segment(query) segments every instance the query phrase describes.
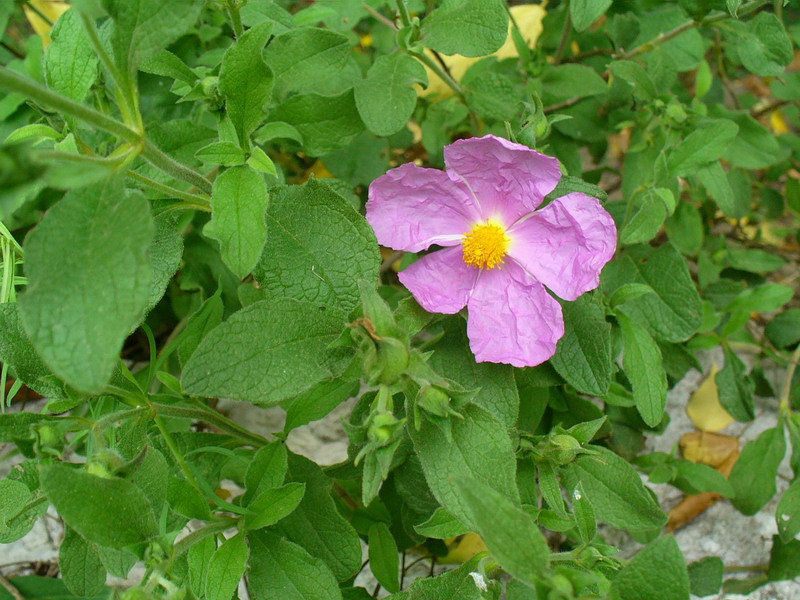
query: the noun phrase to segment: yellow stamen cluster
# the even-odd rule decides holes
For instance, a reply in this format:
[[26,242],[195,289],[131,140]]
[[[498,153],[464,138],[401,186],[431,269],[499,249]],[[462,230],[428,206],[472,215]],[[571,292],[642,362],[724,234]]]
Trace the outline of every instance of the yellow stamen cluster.
[[511,241],[504,228],[499,224],[490,222],[476,224],[464,237],[463,244],[463,259],[466,264],[483,269],[491,269],[502,266]]

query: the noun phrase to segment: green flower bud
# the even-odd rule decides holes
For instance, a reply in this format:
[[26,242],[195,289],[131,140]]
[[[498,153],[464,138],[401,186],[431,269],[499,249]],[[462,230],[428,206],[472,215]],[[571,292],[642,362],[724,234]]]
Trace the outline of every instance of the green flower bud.
[[409,364],[409,353],[405,344],[399,340],[387,337],[378,342],[377,358],[371,379],[379,383],[389,385],[395,382],[405,371]]
[[392,438],[399,424],[401,424],[392,413],[379,413],[372,416],[369,423],[367,431],[367,436],[370,441],[379,444],[385,444]]
[[420,389],[417,399],[417,405],[421,408],[432,414],[443,417],[447,417],[452,411],[450,404],[451,398],[445,391],[438,387],[434,386],[428,386]]
[[558,465],[565,465],[571,462],[582,449],[580,442],[570,435],[564,434],[558,434],[550,438],[546,452],[548,458]]

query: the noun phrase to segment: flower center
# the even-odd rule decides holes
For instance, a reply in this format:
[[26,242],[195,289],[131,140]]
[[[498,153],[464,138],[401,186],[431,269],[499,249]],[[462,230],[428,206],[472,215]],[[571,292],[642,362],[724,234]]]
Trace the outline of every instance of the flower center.
[[502,226],[494,222],[478,223],[464,236],[463,244],[463,259],[466,264],[483,269],[491,269],[502,266],[511,240]]

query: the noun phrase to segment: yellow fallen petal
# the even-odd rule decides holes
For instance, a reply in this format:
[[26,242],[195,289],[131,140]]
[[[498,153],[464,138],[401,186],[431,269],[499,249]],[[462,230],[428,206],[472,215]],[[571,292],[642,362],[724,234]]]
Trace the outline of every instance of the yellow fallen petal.
[[716,363],[714,363],[709,374],[705,380],[692,396],[687,406],[687,414],[698,429],[708,432],[717,432],[731,424],[735,419],[724,409],[719,400],[719,393],[715,378],[719,370]]
[[779,135],[789,133],[791,130],[786,121],[780,109],[775,109],[770,115],[770,120],[769,118],[770,125],[776,135]]
[[[546,11],[542,5],[534,4],[511,6],[510,12],[517,24],[522,35],[529,47],[534,47],[542,31],[542,24]],[[468,69],[483,57],[465,57],[459,54],[451,55],[446,55],[439,53],[452,77],[459,83]],[[429,68],[425,66],[429,84],[427,88],[417,87],[418,95],[422,97],[435,96],[441,99],[453,96],[453,90]],[[508,35],[502,47],[489,56],[496,56],[499,60],[516,57],[519,55],[513,41],[512,33],[513,23],[509,21]],[[426,53],[431,59],[436,60],[432,52],[426,49]]]
[[437,560],[438,563],[445,564],[463,564],[479,553],[489,551],[483,540],[477,533],[468,533],[454,538],[444,539],[449,551],[447,555]]
[[[71,7],[67,2],[51,0],[29,0],[31,5],[47,18],[54,25],[59,17]],[[27,5],[23,6],[26,17],[35,31],[42,39],[44,49],[51,43],[50,32],[53,26],[43,19],[32,9]]]

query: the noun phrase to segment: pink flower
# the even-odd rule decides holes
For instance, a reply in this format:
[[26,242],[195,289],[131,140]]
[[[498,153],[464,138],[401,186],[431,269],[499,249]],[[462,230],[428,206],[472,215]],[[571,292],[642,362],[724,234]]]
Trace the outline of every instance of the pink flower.
[[547,292],[545,286],[564,300],[573,300],[598,286],[601,269],[614,255],[617,231],[613,220],[596,199],[581,193],[570,193],[537,211],[545,196],[555,188],[561,176],[558,161],[519,144],[489,135],[457,141],[444,149],[446,172],[405,163],[375,180],[370,187],[366,214],[380,244],[397,250],[419,252],[435,244],[444,248],[426,255],[399,274],[400,279],[426,311],[453,314],[468,306],[468,338],[477,361],[509,363],[517,367],[537,365],[551,358],[565,329],[560,303]]

